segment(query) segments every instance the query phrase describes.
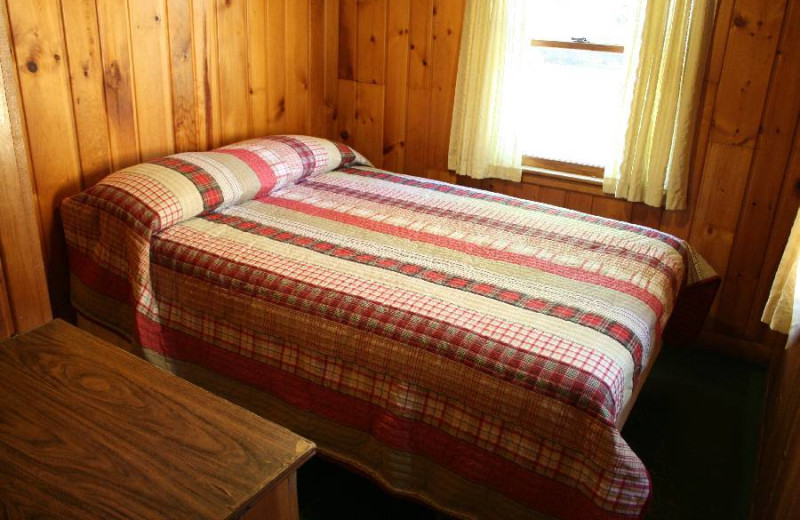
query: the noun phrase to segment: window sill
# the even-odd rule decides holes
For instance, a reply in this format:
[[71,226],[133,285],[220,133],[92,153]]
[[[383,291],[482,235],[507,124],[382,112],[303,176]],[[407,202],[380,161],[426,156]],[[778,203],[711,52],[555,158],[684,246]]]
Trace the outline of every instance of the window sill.
[[523,174],[528,174],[537,176],[541,176],[560,179],[565,181],[578,182],[595,185],[602,186],[603,182],[602,178],[588,176],[586,175],[575,174],[540,168],[525,166],[522,167]]
[[594,195],[603,195],[602,185],[604,180],[600,178],[555,171],[546,169],[523,166],[523,183],[531,184],[561,189],[568,191],[587,193]]

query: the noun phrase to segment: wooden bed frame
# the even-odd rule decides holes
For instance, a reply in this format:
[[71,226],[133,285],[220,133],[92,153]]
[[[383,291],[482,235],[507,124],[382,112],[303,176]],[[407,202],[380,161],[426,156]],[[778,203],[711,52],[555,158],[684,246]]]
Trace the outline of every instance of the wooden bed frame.
[[[138,356],[142,357],[143,354],[140,348],[119,333],[104,326],[77,312],[77,326],[82,329],[87,331],[104,340]],[[621,431],[624,426],[643,387],[649,376],[653,366],[660,352],[662,344],[660,340],[655,346],[647,364],[643,369],[640,377],[633,389],[631,396],[624,408],[618,417],[616,424],[617,429]]]

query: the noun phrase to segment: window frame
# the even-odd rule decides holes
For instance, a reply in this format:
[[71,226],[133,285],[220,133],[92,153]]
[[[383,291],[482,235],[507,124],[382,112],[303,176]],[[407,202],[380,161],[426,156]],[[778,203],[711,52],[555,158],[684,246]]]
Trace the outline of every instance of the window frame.
[[[527,172],[563,178],[568,180],[595,183],[602,182],[606,168],[597,166],[587,165],[566,161],[523,155],[522,160],[523,170]],[[590,42],[584,38],[576,38],[572,41],[531,39],[531,47],[559,48],[564,49],[614,53],[625,53],[625,45],[615,44],[602,44]]]

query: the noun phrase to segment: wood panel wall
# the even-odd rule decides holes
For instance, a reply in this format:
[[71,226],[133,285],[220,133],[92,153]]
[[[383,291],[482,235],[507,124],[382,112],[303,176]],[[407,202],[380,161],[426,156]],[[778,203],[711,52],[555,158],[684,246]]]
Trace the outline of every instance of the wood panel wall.
[[[595,186],[547,179],[527,174],[523,183],[487,181],[478,186],[504,193],[654,227],[690,240],[723,276],[724,282],[706,335],[710,339],[739,338],[733,345],[763,357],[764,328],[759,320],[774,273],[800,201],[800,134],[797,130],[800,105],[800,0],[719,0],[697,132],[688,210],[675,213],[607,197]],[[447,172],[447,154],[464,0],[339,0],[338,94],[332,135],[352,144],[383,168],[450,181],[472,183]]]
[[797,131],[800,92],[800,0],[719,0],[697,133],[688,211],[669,212],[604,196],[596,186],[526,175],[523,184],[492,181],[476,183],[447,171],[447,153],[465,0],[5,0],[8,7],[48,273],[54,306],[66,308],[66,265],[57,210],[60,200],[96,182],[113,169],[175,151],[206,149],[251,136],[273,133],[304,133],[335,138],[356,146],[377,165],[392,170],[466,184],[655,227],[689,239],[725,277],[708,335],[739,338],[735,344],[759,353],[766,334],[758,319],[800,198],[800,135]]
[[138,162],[174,152],[207,149],[249,137],[274,133],[324,134],[319,125],[325,125],[324,110],[311,110],[311,105],[322,107],[324,93],[325,25],[331,6],[323,0],[2,0],[7,4],[33,170],[34,186],[41,223],[43,245],[54,304],[60,312],[66,309],[66,261],[57,207],[62,199],[96,183],[110,172]]

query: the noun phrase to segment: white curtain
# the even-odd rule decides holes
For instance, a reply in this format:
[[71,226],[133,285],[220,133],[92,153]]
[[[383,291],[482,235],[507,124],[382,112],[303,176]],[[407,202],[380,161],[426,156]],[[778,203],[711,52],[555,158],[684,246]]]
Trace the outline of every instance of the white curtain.
[[685,209],[689,171],[695,124],[704,75],[706,58],[716,7],[716,0],[648,0],[642,7],[628,67],[625,99],[626,115],[618,135],[624,135],[605,174],[604,191],[617,197],[658,207],[663,205],[670,210]]
[[457,83],[448,160],[450,170],[476,178],[490,177],[517,181],[521,180],[522,153],[520,145],[520,95],[524,92],[523,51],[531,43],[526,41],[524,7],[525,0],[467,0],[460,52]]
[[776,274],[766,307],[761,320],[774,330],[790,335],[790,340],[787,344],[787,347],[797,343],[800,335],[800,293],[797,286],[800,276],[797,271],[800,267],[800,213],[798,213],[780,264]]

